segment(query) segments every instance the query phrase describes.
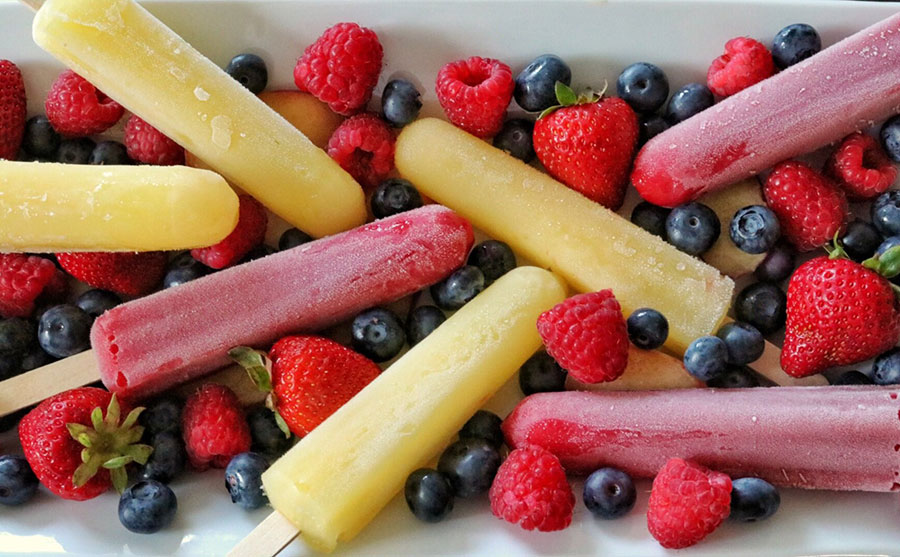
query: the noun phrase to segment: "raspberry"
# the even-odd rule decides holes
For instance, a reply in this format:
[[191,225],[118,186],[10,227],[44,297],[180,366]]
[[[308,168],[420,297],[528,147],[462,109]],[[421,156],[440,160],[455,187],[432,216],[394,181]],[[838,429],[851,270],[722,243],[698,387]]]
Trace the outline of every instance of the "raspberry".
[[148,123],[133,114],[128,120],[125,127],[125,136],[124,141],[129,157],[142,163],[154,165],[182,165],[185,161],[184,149],[179,145]]
[[295,84],[302,91],[307,91],[328,105],[334,112],[344,115],[351,115],[365,107],[371,96],[382,67],[383,49],[375,32],[354,23],[339,23],[326,30],[312,45],[308,46],[296,64],[294,71]]
[[485,138],[495,135],[500,129],[515,86],[510,67],[495,59],[476,57],[449,63],[439,70],[436,83],[436,91],[439,102],[451,122],[460,128],[478,137]]
[[233,456],[250,450],[251,442],[250,430],[237,396],[226,386],[215,384],[205,384],[186,400],[182,416],[182,430],[186,451],[192,466],[201,471],[211,466],[217,468],[225,468]]
[[26,97],[24,84],[21,72],[15,64],[7,60],[0,60],[0,159],[15,160],[22,142],[25,128],[26,114]]
[[851,199],[867,199],[875,197],[890,188],[897,176],[897,170],[874,138],[857,132],[846,137],[831,156],[826,166],[828,172]]
[[328,142],[327,153],[345,170],[364,187],[373,188],[386,178],[394,166],[394,137],[388,125],[378,117],[369,113],[362,113],[347,119],[335,130]]
[[41,257],[14,253],[0,254],[0,316],[5,318],[14,317],[27,317],[33,312],[36,299],[43,294],[57,294],[56,290],[65,285],[64,276],[57,269],[53,262]]
[[548,451],[540,447],[531,445],[513,450],[498,470],[489,492],[492,514],[513,524],[519,524],[524,530],[555,531],[568,527],[572,520],[575,498],[559,459]]
[[66,70],[60,74],[52,86],[45,103],[46,114],[54,129],[62,135],[72,137],[82,137],[101,133],[116,124],[124,113],[123,107],[97,89],[89,82],[71,70]]
[[664,548],[679,549],[696,544],[717,528],[730,512],[732,486],[730,478],[726,475],[679,458],[672,458],[662,468],[653,482],[648,505],[647,519],[649,532]]
[[629,343],[626,324],[619,304],[610,289],[597,292],[577,295],[566,300],[544,313],[538,318],[537,327],[549,354],[577,380],[587,383],[613,381],[623,373],[627,364]]
[[122,294],[136,296],[148,293],[159,283],[165,272],[167,257],[164,252],[77,252],[73,253],[58,253],[57,258],[62,268],[77,279],[93,287],[109,290]]
[[240,195],[239,216],[237,224],[233,231],[225,238],[218,243],[209,247],[190,250],[193,258],[211,268],[220,269],[233,265],[243,258],[249,251],[263,242],[266,230],[268,217],[265,209],[258,201],[247,195]]
[[710,65],[707,76],[708,85],[711,91],[721,97],[727,97],[755,84],[772,75],[775,69],[772,55],[764,45],[754,39],[743,37],[737,37],[728,41],[725,46],[725,53],[714,60]]

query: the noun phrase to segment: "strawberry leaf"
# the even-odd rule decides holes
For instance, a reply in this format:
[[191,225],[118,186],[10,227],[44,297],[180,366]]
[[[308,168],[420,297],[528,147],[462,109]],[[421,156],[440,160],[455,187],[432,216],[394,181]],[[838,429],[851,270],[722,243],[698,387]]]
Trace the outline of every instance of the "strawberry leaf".
[[560,81],[555,82],[555,92],[557,100],[561,106],[570,106],[574,105],[578,102],[578,98],[572,88]]
[[118,467],[110,470],[110,478],[113,485],[117,492],[120,494],[124,491],[127,485],[127,480],[128,478],[127,473],[124,467]]
[[288,426],[281,415],[277,410],[273,409],[274,414],[276,423],[281,431],[285,434],[285,438],[290,438],[291,432]]
[[273,388],[271,380],[271,362],[264,352],[253,349],[249,347],[240,346],[232,348],[228,352],[228,356],[239,365],[245,369],[258,390],[265,392],[271,392]]
[[102,467],[110,470],[123,467],[127,464],[133,461],[133,457],[126,455],[121,456],[110,459],[103,463]]

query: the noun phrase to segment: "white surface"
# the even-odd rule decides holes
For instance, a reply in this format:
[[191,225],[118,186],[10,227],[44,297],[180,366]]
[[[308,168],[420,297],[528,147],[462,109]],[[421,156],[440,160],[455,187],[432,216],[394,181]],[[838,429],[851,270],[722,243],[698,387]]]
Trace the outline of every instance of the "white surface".
[[[292,87],[292,68],[302,49],[332,23],[351,20],[377,30],[385,49],[385,65],[379,87],[397,74],[410,78],[424,91],[429,113],[435,114],[433,83],[437,70],[447,61],[475,55],[501,58],[517,71],[535,56],[549,51],[560,55],[572,65],[575,86],[613,84],[621,68],[637,60],[657,63],[668,73],[673,90],[689,81],[704,81],[707,66],[730,37],[748,35],[768,43],[781,26],[803,21],[817,26],[826,45],[897,10],[898,4],[821,1],[784,4],[742,2],[714,3],[605,3],[427,2],[287,2],[151,2],[146,6],[221,66],[238,52],[251,51],[262,55],[269,64],[270,88]],[[245,513],[231,504],[224,489],[221,470],[186,475],[173,484],[180,506],[175,523],[165,532],[149,536],[128,533],[119,523],[116,512],[117,498],[113,492],[84,503],[62,501],[42,489],[37,498],[23,508],[0,508],[0,554],[53,554],[222,555],[268,512]],[[611,523],[594,520],[580,503],[580,483],[574,482],[578,502],[572,527],[553,534],[528,533],[491,517],[487,500],[458,501],[450,519],[434,526],[416,522],[398,496],[355,541],[341,546],[343,553],[364,555],[449,554],[484,555],[543,554],[650,555],[676,554],[661,549],[649,535],[644,521],[649,483],[640,483],[637,507],[629,517]],[[783,490],[781,511],[764,524],[725,524],[704,542],[677,555],[724,555],[893,554],[900,548],[900,502],[896,494],[855,494]],[[30,41],[30,11],[15,3],[0,4],[0,57],[15,60],[25,72],[31,114],[40,112],[44,96],[60,67]],[[517,385],[509,385],[491,407],[506,412],[518,397]],[[16,450],[14,435],[0,436],[1,450]],[[297,542],[283,553],[296,556],[309,552]]]

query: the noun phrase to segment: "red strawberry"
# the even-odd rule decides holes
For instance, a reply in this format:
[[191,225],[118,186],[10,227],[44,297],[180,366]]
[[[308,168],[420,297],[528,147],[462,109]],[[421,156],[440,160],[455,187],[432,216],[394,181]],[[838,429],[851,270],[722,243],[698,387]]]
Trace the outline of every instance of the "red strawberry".
[[233,265],[242,259],[250,250],[259,245],[264,241],[268,218],[265,208],[258,201],[247,195],[240,195],[239,200],[239,217],[235,229],[225,238],[215,245],[191,250],[191,255],[198,261],[214,269],[221,269]]
[[26,97],[24,83],[21,72],[15,64],[7,60],[0,60],[0,159],[15,160],[23,138],[26,116]]
[[227,386],[216,384],[205,384],[187,399],[182,414],[182,433],[185,444],[185,448],[192,466],[201,471],[209,467],[224,468],[235,455],[250,450],[251,438],[249,427],[238,398]]
[[69,274],[93,287],[110,290],[122,294],[136,296],[148,293],[159,283],[165,272],[167,257],[164,252],[74,252],[56,254],[60,264]]
[[560,83],[557,87],[557,96],[562,106],[546,110],[535,124],[533,138],[535,152],[548,173],[573,189],[611,209],[618,209],[623,202],[639,132],[637,116],[626,102],[618,98],[600,98],[593,94],[577,98],[570,88]]
[[839,186],[853,199],[867,199],[875,197],[890,188],[898,174],[897,169],[874,138],[857,132],[846,137],[831,156],[826,166],[830,175],[834,178]]
[[36,300],[43,294],[56,298],[65,292],[66,283],[64,274],[56,268],[52,261],[41,257],[15,253],[0,254],[0,317],[27,317],[33,312]]
[[[125,466],[132,461],[144,464],[152,451],[150,446],[137,444],[143,433],[143,427],[135,425],[142,408],[129,411],[124,403],[121,408],[115,397],[103,389],[84,387],[63,392],[46,399],[22,419],[18,427],[19,438],[27,460],[40,481],[52,492],[66,499],[85,500],[93,498],[108,490],[112,484],[121,492],[128,481]],[[121,422],[121,414],[126,412],[128,416]]]

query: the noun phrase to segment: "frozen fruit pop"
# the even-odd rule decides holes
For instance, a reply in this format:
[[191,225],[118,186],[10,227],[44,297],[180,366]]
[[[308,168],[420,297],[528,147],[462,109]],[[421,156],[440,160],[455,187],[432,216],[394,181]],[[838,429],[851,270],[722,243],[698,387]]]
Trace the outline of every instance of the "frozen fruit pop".
[[61,164],[0,161],[0,252],[120,251],[144,251],[186,249],[211,245],[220,241],[232,231],[238,219],[238,198],[219,175],[212,172],[182,167],[65,165]]
[[623,374],[614,381],[589,384],[581,382],[568,375],[566,381],[566,388],[570,390],[628,391],[633,390],[654,390],[705,387],[704,383],[696,379],[686,371],[681,360],[673,357],[658,350],[642,350],[630,344],[628,354],[628,364]]
[[652,477],[670,457],[688,458],[735,477],[757,476],[779,486],[829,490],[890,491],[900,490],[900,459],[897,452],[900,441],[900,390],[895,386],[761,387],[737,389],[690,389],[665,391],[540,393],[523,399],[502,425],[505,437],[512,447],[535,443],[555,453],[569,472],[588,473],[602,466],[614,466],[638,477]]
[[363,224],[366,214],[364,195],[358,184],[319,148],[268,106],[132,0],[48,0],[36,15],[32,29],[35,42],[133,112],[160,130],[291,224],[318,238]]
[[631,180],[643,198],[655,204],[671,207],[695,199],[705,192],[715,190],[751,176],[781,161],[810,152],[900,111],[900,13],[859,32],[755,85],[744,90],[705,110],[651,139],[637,155]]

